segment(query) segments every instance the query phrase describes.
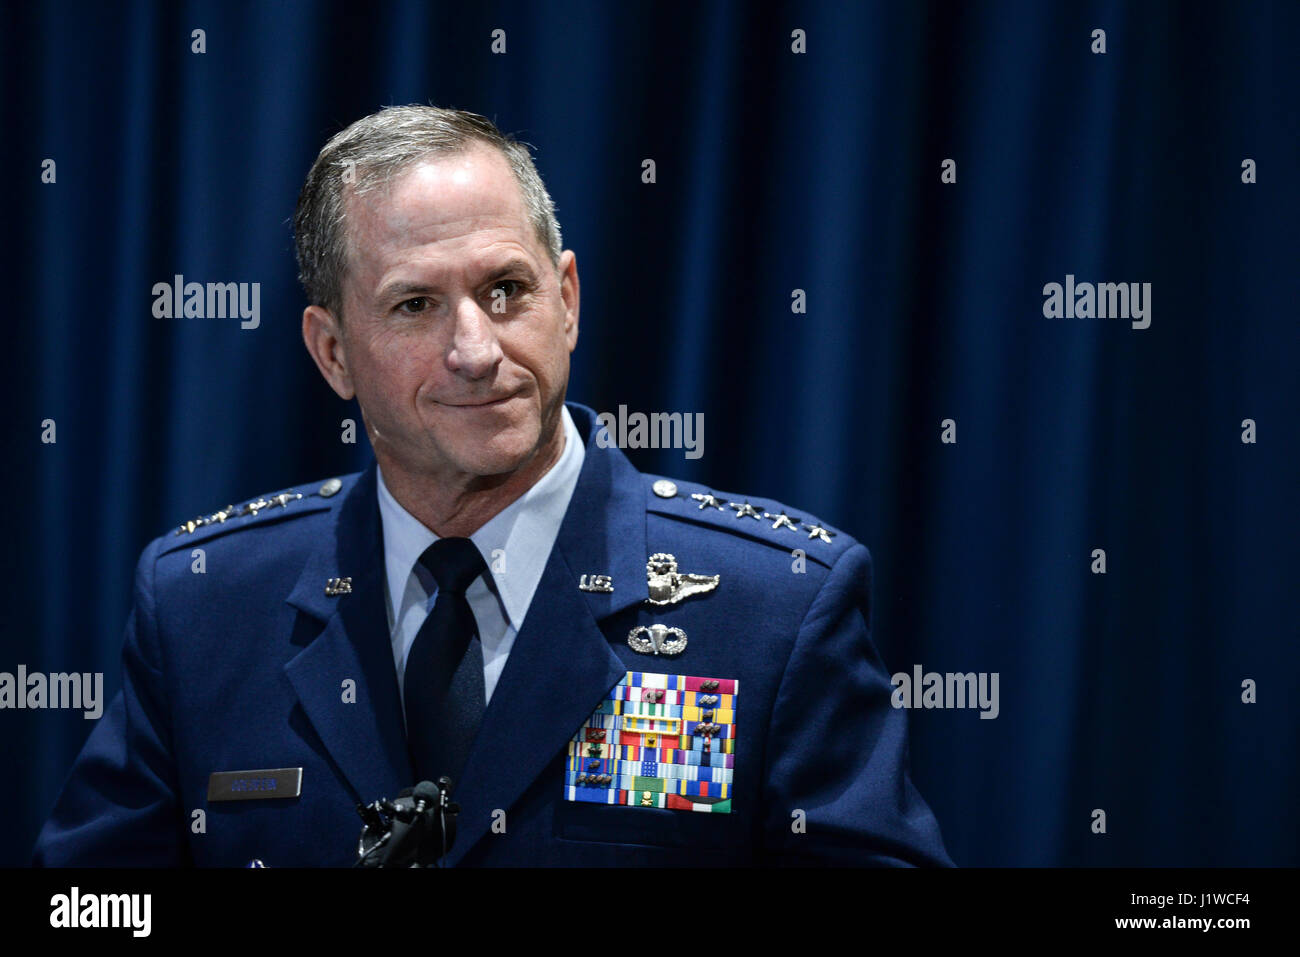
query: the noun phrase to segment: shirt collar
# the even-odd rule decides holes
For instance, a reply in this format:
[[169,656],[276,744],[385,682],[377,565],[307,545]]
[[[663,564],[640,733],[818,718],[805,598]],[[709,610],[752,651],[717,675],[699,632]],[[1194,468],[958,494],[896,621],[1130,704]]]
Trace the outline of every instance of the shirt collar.
[[[486,562],[506,616],[518,633],[547,563],[585,459],[585,448],[567,407],[561,406],[565,445],[559,460],[531,488],[470,536]],[[398,503],[386,486],[381,470],[377,468],[377,493],[382,525],[390,622],[397,620],[406,586],[420,556],[438,537]]]

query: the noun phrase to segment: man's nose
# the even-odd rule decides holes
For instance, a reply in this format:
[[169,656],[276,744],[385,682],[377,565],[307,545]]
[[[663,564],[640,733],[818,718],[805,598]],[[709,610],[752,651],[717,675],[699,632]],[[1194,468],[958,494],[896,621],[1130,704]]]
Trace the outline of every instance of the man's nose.
[[452,340],[447,356],[447,365],[450,370],[472,379],[479,379],[489,376],[504,357],[498,341],[496,328],[491,318],[476,301],[467,296],[461,302],[457,309]]

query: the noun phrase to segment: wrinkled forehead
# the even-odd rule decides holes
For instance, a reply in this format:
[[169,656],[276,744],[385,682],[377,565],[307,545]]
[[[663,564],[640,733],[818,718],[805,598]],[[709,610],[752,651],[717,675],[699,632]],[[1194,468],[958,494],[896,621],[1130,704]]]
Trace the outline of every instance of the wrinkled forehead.
[[406,251],[419,247],[455,249],[474,238],[489,238],[498,242],[513,239],[535,256],[540,249],[518,184],[505,157],[487,145],[475,145],[459,153],[433,155],[423,158],[363,191],[349,190],[345,197],[345,232],[348,242],[349,267],[365,272]]

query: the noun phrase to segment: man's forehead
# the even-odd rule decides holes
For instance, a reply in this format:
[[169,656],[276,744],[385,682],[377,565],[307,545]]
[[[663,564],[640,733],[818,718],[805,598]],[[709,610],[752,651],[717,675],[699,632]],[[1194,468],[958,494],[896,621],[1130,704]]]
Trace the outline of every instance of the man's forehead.
[[374,239],[391,238],[398,239],[425,233],[432,239],[486,227],[516,226],[527,230],[528,218],[520,190],[506,159],[497,151],[485,146],[475,146],[462,153],[431,155],[398,172],[386,182],[364,192],[347,194],[347,217],[357,232],[372,233]]

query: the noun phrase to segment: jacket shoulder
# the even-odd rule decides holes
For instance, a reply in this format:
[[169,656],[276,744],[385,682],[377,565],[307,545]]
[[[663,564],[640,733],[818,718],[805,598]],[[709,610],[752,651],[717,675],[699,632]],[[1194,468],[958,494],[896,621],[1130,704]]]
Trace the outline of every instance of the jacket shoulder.
[[159,538],[159,555],[252,528],[291,521],[330,509],[338,496],[344,496],[362,473],[352,473],[259,495],[238,504],[228,504],[214,511],[189,520]]
[[853,537],[806,511],[789,506],[773,499],[729,493],[688,482],[644,473],[648,511],[667,518],[696,526],[706,533],[737,537],[752,543],[756,547],[766,546],[788,553],[800,548],[808,558],[829,568],[847,551],[859,543]]

